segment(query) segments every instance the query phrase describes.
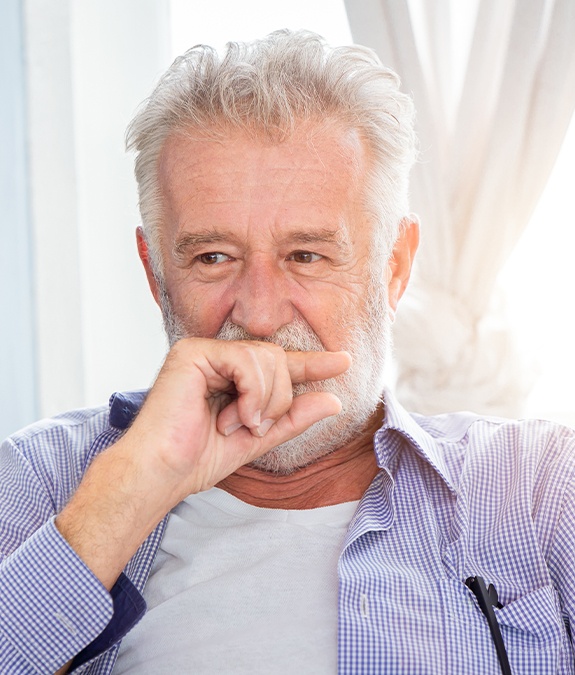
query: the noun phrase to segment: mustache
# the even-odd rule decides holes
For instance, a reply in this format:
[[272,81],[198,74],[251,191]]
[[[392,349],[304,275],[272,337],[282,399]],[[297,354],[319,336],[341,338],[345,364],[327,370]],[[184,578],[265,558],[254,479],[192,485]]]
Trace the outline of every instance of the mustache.
[[319,338],[306,321],[300,317],[296,317],[291,323],[281,327],[273,335],[266,337],[257,337],[252,335],[239,325],[235,324],[228,318],[222,325],[215,336],[216,339],[221,339],[231,341],[238,341],[242,340],[266,342],[276,344],[286,351],[327,351]]

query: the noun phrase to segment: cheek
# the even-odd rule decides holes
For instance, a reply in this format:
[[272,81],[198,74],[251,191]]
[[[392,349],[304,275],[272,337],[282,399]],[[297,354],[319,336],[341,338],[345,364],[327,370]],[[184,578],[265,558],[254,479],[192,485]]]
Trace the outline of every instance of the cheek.
[[214,337],[225,320],[231,310],[232,306],[217,289],[204,287],[200,290],[187,289],[183,286],[177,286],[178,290],[171,296],[175,313],[182,322],[190,334],[199,337]]
[[337,351],[348,348],[350,338],[357,323],[358,316],[362,316],[362,308],[358,306],[358,297],[340,289],[334,292],[319,294],[315,297],[314,301],[297,307],[299,313],[318,337],[327,351]]
[[374,322],[380,323],[385,319],[386,305],[386,290],[384,285],[376,287],[372,284],[366,282],[359,287],[354,288],[354,292],[341,292],[331,299],[330,310],[324,318],[325,326],[329,326],[334,337],[335,347],[341,348],[347,344],[349,340],[357,329],[368,329]]

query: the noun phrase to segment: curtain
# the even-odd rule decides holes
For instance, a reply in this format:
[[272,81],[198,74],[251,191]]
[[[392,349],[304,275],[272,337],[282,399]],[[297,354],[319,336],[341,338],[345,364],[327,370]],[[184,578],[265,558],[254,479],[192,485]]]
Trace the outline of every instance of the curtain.
[[[454,38],[450,0],[426,0],[419,4],[405,0],[345,0],[354,42],[374,48],[384,63],[400,73],[404,90],[412,93],[417,110],[421,155],[412,175],[411,203],[422,222],[422,244],[412,286],[400,304],[395,326],[397,394],[409,409],[428,414],[468,408],[484,414],[519,416],[533,379],[518,353],[518,340],[510,332],[496,288],[497,276],[524,229],[549,176],[575,107],[575,2],[571,0],[479,0],[460,99],[453,107],[451,61]],[[539,261],[533,261],[533,274],[538,274]],[[533,320],[537,322],[537,307],[533,307]]]

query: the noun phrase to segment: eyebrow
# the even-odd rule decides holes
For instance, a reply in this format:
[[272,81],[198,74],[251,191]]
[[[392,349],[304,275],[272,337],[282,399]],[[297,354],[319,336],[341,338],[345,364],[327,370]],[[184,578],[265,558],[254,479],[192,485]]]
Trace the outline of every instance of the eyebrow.
[[343,229],[331,229],[323,228],[319,230],[310,231],[302,230],[288,234],[282,241],[284,243],[304,243],[308,244],[319,243],[329,243],[336,244],[340,246],[348,244],[348,237]]
[[[323,243],[334,244],[340,247],[345,247],[349,245],[349,240],[346,232],[341,228],[336,229],[322,228],[314,231],[300,230],[287,233],[280,241],[281,245],[292,244],[308,244]],[[228,242],[239,244],[241,240],[232,233],[228,232],[203,231],[194,233],[184,232],[178,237],[173,247],[174,258],[182,259],[188,250],[193,249],[201,245]]]
[[176,259],[182,259],[189,248],[193,249],[200,245],[207,244],[214,244],[236,238],[231,235],[209,231],[204,232],[194,233],[185,232],[180,235],[176,240],[173,247],[173,254]]

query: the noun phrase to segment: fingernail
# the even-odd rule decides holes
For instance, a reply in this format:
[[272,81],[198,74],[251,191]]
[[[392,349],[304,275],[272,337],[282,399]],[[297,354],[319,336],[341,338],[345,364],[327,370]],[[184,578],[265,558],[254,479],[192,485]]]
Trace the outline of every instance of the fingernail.
[[261,417],[261,410],[259,410],[254,414],[252,421],[254,426],[258,427],[260,425]]
[[274,423],[274,419],[265,419],[259,426],[257,430],[259,436],[262,437],[266,435],[266,434]]
[[227,436],[231,435],[233,433],[243,425],[240,423],[236,423],[231,425],[230,425],[224,429],[224,435]]

